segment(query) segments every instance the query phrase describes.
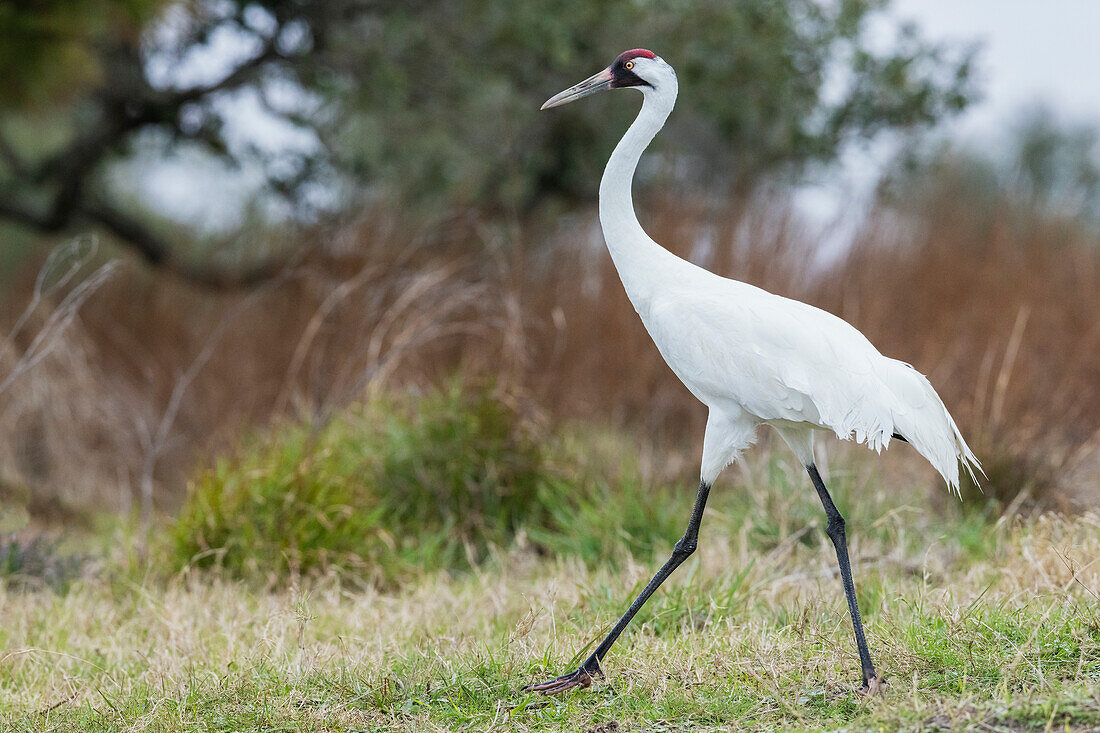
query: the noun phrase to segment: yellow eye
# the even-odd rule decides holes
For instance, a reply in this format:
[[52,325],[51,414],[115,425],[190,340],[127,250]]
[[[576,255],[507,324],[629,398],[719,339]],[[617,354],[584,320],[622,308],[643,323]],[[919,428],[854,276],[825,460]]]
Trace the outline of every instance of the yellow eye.
[[633,69],[635,65],[633,61],[627,61],[624,65],[627,70],[629,70]]

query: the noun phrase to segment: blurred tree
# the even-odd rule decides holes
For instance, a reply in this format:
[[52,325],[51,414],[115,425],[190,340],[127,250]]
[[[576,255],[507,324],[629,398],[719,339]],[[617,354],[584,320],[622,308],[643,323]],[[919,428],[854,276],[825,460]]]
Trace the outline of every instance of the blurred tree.
[[776,171],[799,172],[806,163],[833,161],[845,141],[937,120],[964,107],[972,93],[970,51],[954,52],[925,42],[911,25],[898,29],[898,39],[885,54],[871,51],[864,33],[868,20],[888,4],[881,0],[747,0],[637,1],[629,3],[582,0],[499,3],[470,0],[395,7],[365,20],[357,32],[341,37],[355,47],[334,49],[328,65],[358,82],[346,88],[348,103],[336,124],[324,128],[325,138],[349,168],[366,172],[418,199],[525,211],[551,194],[593,199],[604,161],[636,109],[620,99],[591,101],[548,114],[537,111],[541,100],[603,67],[623,48],[650,47],[676,67],[681,83],[680,104],[660,145],[692,165],[691,179],[708,187],[734,185],[745,190]]
[[1100,152],[1097,129],[1091,125],[1075,125],[1063,123],[1047,108],[1037,107],[1023,113],[1015,131],[1010,162],[1010,184],[1017,194],[1028,199],[1033,206],[1071,217],[1082,216],[1100,221]]
[[[178,257],[170,241],[143,217],[128,211],[115,200],[107,166],[132,154],[140,135],[154,130],[166,134],[171,147],[195,146],[235,166],[254,158],[264,165],[270,187],[293,198],[311,162],[289,173],[284,160],[249,146],[231,146],[225,131],[226,95],[248,88],[266,89],[308,58],[311,45],[318,44],[326,27],[337,24],[351,2],[304,4],[285,2],[252,3],[205,0],[174,2],[167,0],[79,0],[75,2],[7,3],[0,5],[0,45],[6,65],[0,105],[0,217],[43,233],[63,232],[92,225],[100,226],[139,251],[150,264],[174,269],[192,280],[212,285],[242,284],[266,278],[278,264],[266,261],[245,271],[224,271]],[[182,83],[174,72],[194,53],[221,43],[224,50],[213,79]]]
[[[712,188],[748,190],[765,175],[800,171],[807,163],[832,161],[846,141],[936,120],[963,107],[971,94],[971,52],[931,45],[906,25],[886,51],[874,51],[865,28],[888,4],[887,0],[636,0],[628,4],[606,0],[178,0],[0,3],[0,48],[7,48],[0,116],[0,217],[49,233],[96,223],[133,245],[153,264],[182,267],[169,242],[119,205],[104,171],[109,162],[129,155],[139,134],[160,129],[172,146],[196,146],[232,164],[255,160],[266,173],[268,190],[307,210],[317,182],[337,172],[359,188],[432,207],[471,206],[487,212],[525,215],[539,202],[593,198],[601,166],[634,110],[619,100],[576,105],[554,114],[537,113],[542,99],[601,68],[625,47],[650,46],[678,68],[682,104],[663,140],[664,160],[691,164],[690,179]],[[322,145],[286,156],[232,140],[226,130],[231,94],[253,89],[269,115],[314,133]],[[45,104],[67,120],[66,132],[47,142],[24,122]],[[198,83],[182,82],[197,53],[220,49],[221,73]],[[262,278],[270,266],[243,273],[215,273],[191,267],[187,275],[210,282]]]
[[919,218],[938,220],[938,216],[929,216],[930,211],[960,210],[960,202],[965,202],[972,223],[987,225],[998,217],[1009,215],[1054,220],[1075,221],[1093,228],[1100,224],[1100,135],[1093,125],[1062,122],[1050,109],[1039,106],[1021,110],[1008,128],[1008,135],[994,151],[962,146],[942,141],[928,141],[905,149],[889,167],[880,187],[883,200],[897,210],[914,214]]
[[0,3],[0,66],[5,72],[0,78],[0,111],[53,102],[99,80],[101,69],[91,43],[92,39],[110,35],[133,36],[152,17],[165,0],[127,0],[120,2],[106,2],[102,0],[40,0],[34,3],[9,1]]

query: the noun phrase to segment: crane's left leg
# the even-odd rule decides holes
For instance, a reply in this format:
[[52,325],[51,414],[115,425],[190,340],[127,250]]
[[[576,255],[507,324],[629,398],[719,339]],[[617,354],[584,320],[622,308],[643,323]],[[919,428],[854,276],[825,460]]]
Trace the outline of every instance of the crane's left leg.
[[657,589],[697,548],[698,533],[703,513],[711,487],[706,481],[701,481],[692,514],[687,528],[683,536],[675,545],[671,556],[654,576],[590,657],[576,670],[543,683],[528,685],[522,690],[539,692],[547,695],[560,693],[575,687],[588,687],[595,676],[602,676],[601,663],[611,647],[636,614]]
[[809,463],[807,470],[822,503],[828,520],[826,531],[835,548],[844,589],[852,621],[862,668],[863,683],[859,691],[865,694],[875,694],[881,690],[883,683],[882,677],[876,674],[870,655],[864,632],[860,611],[855,593],[846,541],[845,521],[833,502],[814,463]]

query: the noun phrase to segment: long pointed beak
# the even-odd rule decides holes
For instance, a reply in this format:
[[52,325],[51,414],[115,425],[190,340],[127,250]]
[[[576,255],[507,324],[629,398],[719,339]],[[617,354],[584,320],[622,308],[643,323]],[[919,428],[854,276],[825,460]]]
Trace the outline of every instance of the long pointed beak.
[[540,109],[542,110],[563,105],[603,90],[611,88],[613,77],[611,70],[607,68],[583,81],[555,95],[546,101]]

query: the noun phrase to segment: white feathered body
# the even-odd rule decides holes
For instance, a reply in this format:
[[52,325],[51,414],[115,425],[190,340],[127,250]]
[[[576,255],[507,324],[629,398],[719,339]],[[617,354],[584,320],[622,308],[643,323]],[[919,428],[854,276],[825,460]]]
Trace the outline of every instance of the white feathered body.
[[828,312],[710,272],[681,259],[654,242],[639,225],[633,209],[630,187],[639,156],[663,124],[677,96],[675,73],[658,58],[648,75],[654,86],[644,92],[643,109],[610,158],[600,189],[600,217],[607,245],[629,297],[662,356],[688,389],[710,409],[703,451],[702,479],[709,483],[752,442],[759,424],[773,425],[805,465],[813,463],[813,433],[820,428],[879,450],[888,447],[894,433],[902,436],[935,467],[954,491],[959,488],[960,462],[971,471],[981,468],[945,407],[927,379],[908,364],[884,356],[854,327]]
[[950,415],[926,378],[906,363],[883,356],[857,329],[830,313],[738,281],[725,279],[671,255],[660,264],[659,287],[645,287],[659,279],[637,284],[631,297],[643,322],[664,359],[689,390],[711,410],[713,427],[708,426],[708,439],[704,472],[715,476],[751,442],[757,424],[768,423],[777,429],[805,463],[812,462],[812,429],[824,429],[877,450],[888,447],[894,433],[901,435],[926,457],[954,490],[959,487],[959,461],[977,464]]

